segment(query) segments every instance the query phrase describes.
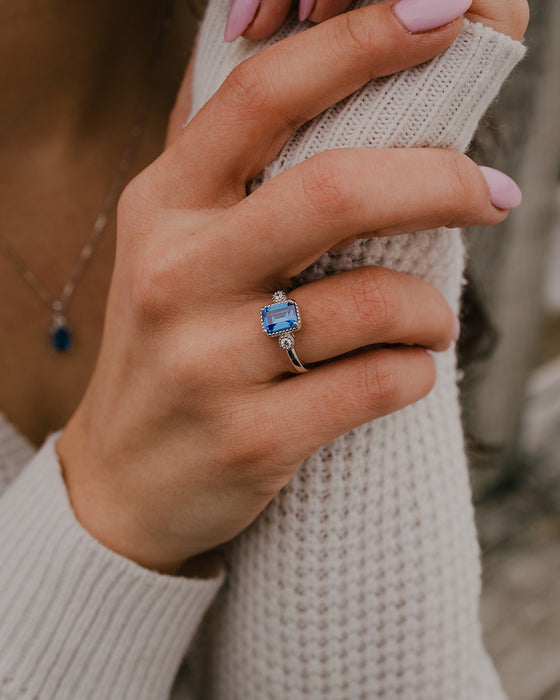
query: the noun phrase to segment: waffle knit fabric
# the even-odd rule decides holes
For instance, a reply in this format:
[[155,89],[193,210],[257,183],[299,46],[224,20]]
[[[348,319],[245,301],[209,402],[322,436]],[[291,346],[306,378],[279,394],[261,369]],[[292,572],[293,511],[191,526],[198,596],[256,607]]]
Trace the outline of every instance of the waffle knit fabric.
[[[225,548],[229,572],[225,587],[221,576],[208,580],[167,577],[144,569],[103,547],[80,526],[70,508],[55,449],[59,432],[51,434],[37,452],[0,414],[0,699],[5,700],[125,700],[186,700],[268,700],[390,698],[413,700],[497,700],[504,696],[481,642],[478,614],[480,568],[458,408],[454,355],[451,351],[438,358],[438,381],[430,396],[413,406],[351,432],[317,452],[247,531]],[[523,52],[523,45],[493,31],[467,22],[459,38],[447,52],[425,65],[370,84],[298,131],[253,187],[318,151],[341,146],[442,146],[465,149],[482,114]],[[323,257],[297,280],[297,284],[360,265],[380,264],[414,274],[438,286],[456,309],[464,262],[459,232],[443,230],[359,243]],[[221,40],[230,0],[211,0],[201,33],[194,81],[194,112],[207,100],[234,66],[268,42],[223,44]],[[272,40],[279,39],[301,29],[293,19]],[[192,641],[191,653],[179,668]]]

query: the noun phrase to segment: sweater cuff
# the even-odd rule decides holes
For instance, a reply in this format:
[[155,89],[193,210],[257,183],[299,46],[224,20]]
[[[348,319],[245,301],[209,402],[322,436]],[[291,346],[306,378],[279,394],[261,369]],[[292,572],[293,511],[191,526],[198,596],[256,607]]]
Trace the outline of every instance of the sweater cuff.
[[223,581],[223,573],[212,579],[189,579],[164,575],[145,569],[106,548],[89,534],[76,519],[70,505],[55,448],[60,431],[51,435],[0,500],[0,552],[2,587],[0,598],[0,698],[12,700],[39,697],[43,700],[56,698],[153,700],[167,698],[180,663],[205,612]]
[[[412,81],[416,96],[408,107],[397,115],[402,146],[436,146],[466,151],[484,114],[499,92],[504,82],[526,53],[525,45],[479,22],[472,22],[465,19],[461,33],[449,48],[426,65],[414,68],[399,75],[396,82],[402,93],[403,98],[407,97],[407,89]],[[387,141],[389,146],[400,145],[398,135],[395,143],[389,134]]]

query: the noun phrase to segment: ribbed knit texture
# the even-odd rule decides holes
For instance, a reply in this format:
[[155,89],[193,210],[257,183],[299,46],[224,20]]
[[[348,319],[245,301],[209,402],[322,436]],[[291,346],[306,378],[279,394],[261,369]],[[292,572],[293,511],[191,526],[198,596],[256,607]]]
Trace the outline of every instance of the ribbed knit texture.
[[[428,398],[397,413],[354,430],[316,453],[252,526],[225,549],[232,571],[201,630],[192,664],[197,700],[329,700],[378,698],[412,700],[497,700],[504,695],[482,645],[478,614],[480,566],[460,420],[454,352],[439,356],[437,385]],[[480,119],[511,69],[524,53],[523,45],[481,25],[468,22],[451,48],[428,64],[373,82],[299,130],[252,188],[319,151],[339,147],[443,146],[465,151]],[[391,238],[360,241],[341,251],[325,255],[294,283],[300,284],[337,271],[375,264],[411,273],[437,286],[457,311],[463,267],[463,248],[459,231],[439,230]],[[215,37],[223,31],[229,1],[212,2],[201,31],[194,81],[194,113],[218,87],[232,67],[271,41],[254,44],[240,40],[231,45],[217,45]],[[277,40],[301,30],[293,19],[272,40]]]
[[[105,548],[77,523],[70,506],[54,447],[60,433],[53,433],[0,500],[0,699],[5,700],[154,700],[167,698],[179,665],[195,630],[222,579],[200,580],[160,575],[145,569]],[[23,465],[17,457],[28,457],[34,449],[7,424],[0,414],[0,474],[10,474]]]
[[[478,617],[480,568],[459,414],[453,352],[438,356],[438,382],[430,396],[413,406],[353,431],[317,452],[247,531],[225,548],[231,575],[220,591],[170,694],[174,700],[185,700],[191,684],[195,700],[502,700],[501,687],[482,645]],[[161,576],[143,569],[101,546],[78,524],[71,511],[54,448],[54,433],[38,453],[0,414],[0,485],[6,489],[0,500],[0,699],[5,700],[163,699],[167,696],[177,667],[206,608],[221,580],[197,581]],[[523,56],[524,46],[479,25],[467,24],[452,48],[428,64],[370,84],[301,129],[252,187],[321,150],[346,146],[442,146],[465,149],[480,118],[512,67]],[[361,265],[378,264],[412,273],[438,286],[456,310],[464,260],[459,232],[443,230],[362,242],[322,257],[295,284]],[[230,1],[211,0],[200,39],[194,82],[195,112],[210,96],[236,64],[269,42],[224,44],[221,40]],[[301,29],[291,19],[272,41]]]

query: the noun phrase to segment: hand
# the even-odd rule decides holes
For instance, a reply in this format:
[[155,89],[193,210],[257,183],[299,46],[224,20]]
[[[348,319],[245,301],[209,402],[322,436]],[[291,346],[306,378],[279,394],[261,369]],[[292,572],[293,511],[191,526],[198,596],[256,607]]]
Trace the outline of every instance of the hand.
[[260,329],[259,309],[271,302],[271,291],[287,287],[291,279],[343,238],[369,231],[383,236],[437,227],[497,223],[508,213],[493,206],[488,184],[480,169],[463,154],[435,149],[342,149],[324,152],[275,177],[247,197],[246,184],[268,164],[296,128],[372,79],[424,62],[449,46],[460,30],[461,19],[426,34],[410,34],[396,18],[389,3],[364,8],[269,47],[238,66],[161,157],[128,186],[119,204],[116,260],[97,367],[83,399],[57,444],[70,499],[77,518],[102,544],[146,567],[175,573],[183,562],[228,540],[246,528],[314,451],[352,428],[416,401],[430,392],[436,371],[428,351],[446,350],[454,334],[454,316],[439,292],[427,283],[398,272],[371,267],[344,272],[297,288],[290,296],[300,304],[304,326],[296,336],[298,354],[304,363],[317,363],[307,375],[292,375],[285,352]]
[[[278,30],[286,19],[293,4],[292,0],[233,0],[226,32],[226,39],[231,41],[241,35],[248,40],[257,40],[266,38]],[[518,40],[524,36],[529,18],[529,9],[527,0],[474,0],[466,16],[473,21],[483,23]],[[299,0],[299,20],[309,19],[314,22],[323,22],[347,10],[353,3],[349,0]],[[441,0],[443,5],[449,0]]]
[[465,17],[474,22],[480,22],[516,40],[520,40],[524,37],[529,21],[529,6],[527,0],[473,0],[472,4]]
[[[246,39],[253,40],[264,39],[279,29],[285,20],[292,4],[292,0],[257,0],[252,4],[247,0],[232,4],[230,15],[234,17],[233,25],[228,21],[228,25],[233,28],[229,35],[230,39],[241,34]],[[466,16],[470,21],[482,23],[517,40],[522,39],[527,28],[529,17],[529,8],[527,0],[474,0]],[[177,136],[190,113],[192,75],[196,51],[193,51],[175,106],[170,118],[167,139],[168,144]],[[334,17],[347,9],[351,3],[347,0],[315,0],[309,19],[315,22],[321,22]],[[302,5],[313,4],[313,0],[300,0]],[[247,14],[246,9],[252,7],[255,14],[251,14],[251,8]],[[242,9],[245,14],[236,14]],[[397,4],[391,0],[390,5]],[[449,0],[441,0],[442,4]]]

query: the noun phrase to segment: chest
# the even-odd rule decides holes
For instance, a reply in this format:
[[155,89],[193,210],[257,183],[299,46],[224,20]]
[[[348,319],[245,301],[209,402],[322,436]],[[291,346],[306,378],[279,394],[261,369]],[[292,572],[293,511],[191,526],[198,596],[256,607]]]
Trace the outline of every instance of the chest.
[[[107,298],[114,258],[114,247],[111,235],[99,245],[70,299],[67,314],[68,326],[72,334],[72,347],[66,352],[55,352],[51,346],[52,312],[4,256],[0,256],[0,332],[2,339],[0,346],[0,410],[34,445],[41,445],[48,433],[64,426],[80,402],[94,368],[100,346]],[[48,280],[48,267],[44,271],[40,282],[55,296],[61,287]],[[68,277],[76,260],[69,255],[67,260],[56,262],[68,270]]]

